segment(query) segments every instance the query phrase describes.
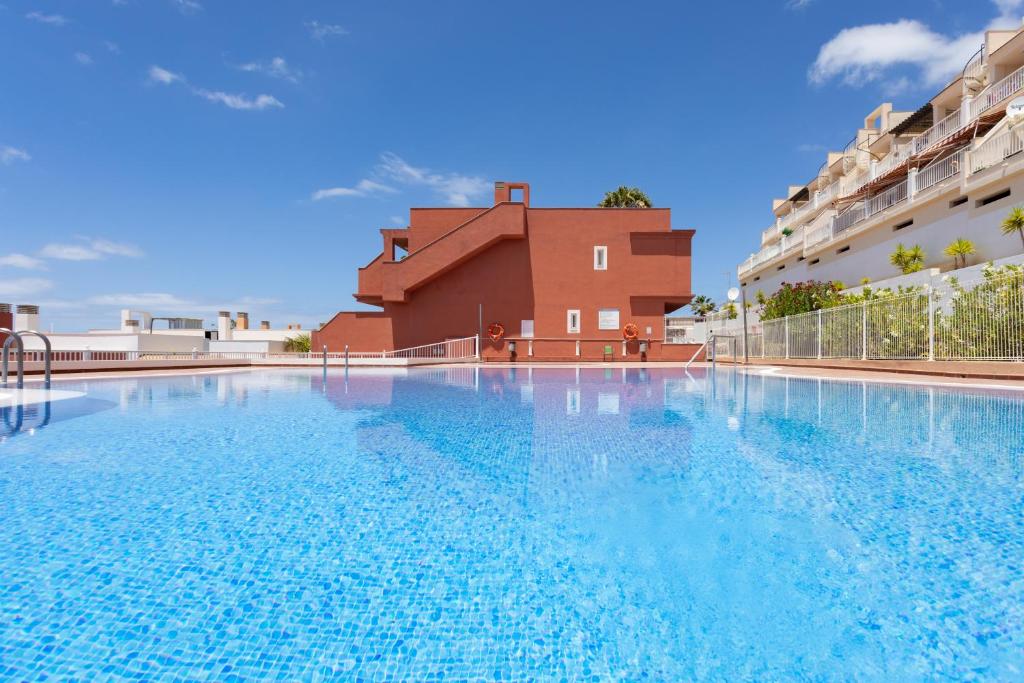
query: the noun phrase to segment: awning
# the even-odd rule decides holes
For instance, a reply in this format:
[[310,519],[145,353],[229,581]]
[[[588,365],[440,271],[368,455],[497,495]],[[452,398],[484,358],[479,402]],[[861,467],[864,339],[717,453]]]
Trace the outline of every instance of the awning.
[[894,136],[917,133],[922,133],[931,128],[934,122],[933,107],[930,102],[925,104],[903,121],[890,129],[888,132]]

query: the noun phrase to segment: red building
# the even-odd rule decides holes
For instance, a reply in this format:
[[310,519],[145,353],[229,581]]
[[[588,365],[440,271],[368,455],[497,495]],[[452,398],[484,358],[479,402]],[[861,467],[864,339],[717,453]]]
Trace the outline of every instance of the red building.
[[[407,229],[381,229],[384,251],[359,271],[357,301],[380,307],[380,311],[340,312],[312,336],[313,347],[339,351],[347,344],[351,351],[378,351],[410,347],[483,333],[482,356],[489,360],[507,360],[514,356],[521,360],[602,360],[610,345],[613,360],[640,360],[643,351],[650,360],[689,358],[693,346],[664,344],[664,316],[691,301],[691,242],[694,230],[672,230],[669,209],[571,208],[531,208],[528,184],[497,182],[492,208],[412,208]],[[500,323],[506,332],[498,342],[487,337],[490,324]],[[636,325],[638,339],[625,340],[627,324]]]

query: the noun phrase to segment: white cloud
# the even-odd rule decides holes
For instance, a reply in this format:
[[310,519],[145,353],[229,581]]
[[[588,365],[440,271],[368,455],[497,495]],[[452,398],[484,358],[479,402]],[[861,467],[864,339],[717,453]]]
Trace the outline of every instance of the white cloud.
[[286,80],[293,83],[298,83],[302,77],[302,72],[289,66],[284,58],[280,57],[275,57],[269,62],[252,62],[240,65],[239,69],[247,72],[262,73],[278,79]]
[[[890,23],[870,24],[843,29],[820,48],[818,55],[808,74],[809,80],[818,85],[835,80],[854,87],[881,80],[891,68],[902,66],[916,68],[920,75],[918,82],[929,87],[942,86],[961,69],[984,42],[984,30],[956,36],[942,35],[917,20],[901,19]],[[1024,0],[992,0],[1000,14],[989,24],[989,28],[1014,28],[1020,24],[1020,18],[1014,14],[1024,10]],[[888,95],[898,94],[911,87],[916,82],[904,76],[886,85]]]
[[68,19],[62,15],[58,14],[46,14],[36,11],[26,13],[25,17],[30,20],[54,26],[62,26],[68,23]]
[[202,10],[203,8],[202,4],[196,0],[171,0],[173,5],[183,14],[192,14]]
[[234,301],[208,302],[196,301],[165,292],[143,292],[141,293],[116,293],[93,296],[85,299],[84,303],[89,305],[127,307],[170,312],[189,312],[193,313],[214,312],[222,310],[244,310],[256,306],[271,306],[278,303],[277,298],[243,297]]
[[75,60],[80,64],[84,66],[91,66],[94,62],[93,58],[89,54],[82,52],[76,52],[74,55]]
[[171,84],[175,82],[184,81],[184,76],[170,71],[158,66],[152,65],[148,72],[149,81],[155,83],[167,85]]
[[0,280],[0,296],[7,298],[14,298],[35,295],[47,291],[53,287],[53,283],[49,280],[42,278],[5,278]]
[[468,206],[474,198],[485,196],[491,185],[483,178],[476,176],[470,176],[454,173],[438,173],[426,168],[413,166],[393,153],[387,152],[381,155],[381,161],[376,170],[381,176],[403,184],[428,187],[440,196],[449,204],[455,206]]
[[18,253],[12,253],[5,256],[0,256],[0,266],[10,267],[29,270],[41,270],[45,269],[45,263],[40,259],[30,256]]
[[39,252],[41,257],[61,260],[78,261],[84,261],[99,260],[111,255],[137,258],[144,255],[141,249],[133,245],[113,242],[106,240],[99,239],[87,241],[83,244],[73,244],[53,243],[45,245]]
[[398,192],[392,187],[367,179],[363,179],[357,183],[355,187],[337,187],[318,190],[311,195],[314,201],[330,198],[341,197],[359,197],[374,194]]
[[[267,94],[261,94],[253,98],[243,94],[235,94],[196,87],[192,87],[191,92],[195,95],[210,101],[220,103],[237,110],[262,110],[270,108],[283,108],[284,104],[275,97]],[[183,74],[175,73],[153,64],[148,71],[149,82],[169,85],[178,82],[185,84],[187,80]]]
[[220,91],[214,91],[198,88],[193,90],[195,94],[211,101],[221,103],[232,109],[241,110],[263,110],[269,108],[283,108],[284,104],[271,95],[263,94],[251,98],[243,94],[233,94]]
[[112,41],[104,41],[104,45],[108,51],[113,54],[120,54],[121,52],[120,48],[118,44]]
[[305,24],[307,28],[314,39],[322,41],[327,37],[345,35],[349,32],[342,26],[334,24],[325,24],[313,19]]
[[827,150],[826,146],[821,144],[815,143],[804,143],[797,146],[797,151],[807,153],[818,152],[822,152]]
[[0,162],[7,166],[17,161],[30,161],[32,157],[24,150],[10,146],[0,147]]

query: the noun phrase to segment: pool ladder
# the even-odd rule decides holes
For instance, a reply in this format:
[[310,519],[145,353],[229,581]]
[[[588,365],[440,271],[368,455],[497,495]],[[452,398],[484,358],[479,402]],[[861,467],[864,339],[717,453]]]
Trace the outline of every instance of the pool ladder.
[[0,363],[0,386],[8,387],[9,359],[12,344],[17,345],[16,365],[17,379],[16,388],[20,389],[24,387],[24,359],[25,353],[23,337],[27,335],[40,338],[44,346],[44,388],[49,389],[51,385],[51,358],[52,354],[51,343],[46,335],[34,330],[27,330],[15,331],[5,328],[0,328],[0,334],[8,335],[3,345]]

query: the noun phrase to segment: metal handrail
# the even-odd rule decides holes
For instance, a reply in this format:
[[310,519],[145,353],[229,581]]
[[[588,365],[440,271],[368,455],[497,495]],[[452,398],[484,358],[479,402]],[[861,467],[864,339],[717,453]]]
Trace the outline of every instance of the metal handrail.
[[52,348],[48,336],[35,330],[25,330],[18,333],[19,336],[28,335],[35,336],[42,340],[44,347],[44,388],[49,389],[51,385],[51,364]]
[[0,386],[4,387],[8,387],[9,354],[10,346],[12,342],[16,343],[18,347],[17,360],[16,358],[18,378],[16,388],[23,388],[24,382],[24,344],[19,334],[11,329],[5,328],[0,328],[0,332],[9,335],[4,342],[2,353],[2,361],[0,361]]

